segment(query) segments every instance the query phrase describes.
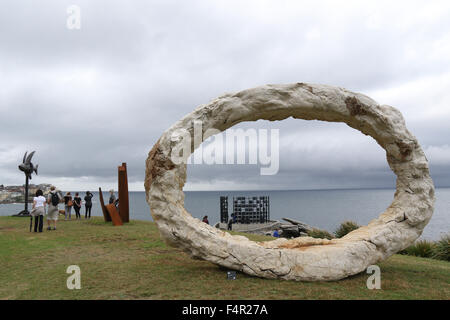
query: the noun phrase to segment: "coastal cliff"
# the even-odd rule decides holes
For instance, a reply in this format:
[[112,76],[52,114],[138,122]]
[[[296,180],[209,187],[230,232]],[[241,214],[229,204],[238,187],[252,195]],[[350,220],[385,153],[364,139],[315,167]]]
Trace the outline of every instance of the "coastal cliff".
[[[6,186],[0,185],[0,204],[17,203],[25,203],[25,186]],[[44,192],[44,195],[48,193],[50,189],[51,185],[49,184],[41,184],[37,185],[31,184],[29,187],[29,193],[28,202],[31,202],[37,190],[40,189]]]

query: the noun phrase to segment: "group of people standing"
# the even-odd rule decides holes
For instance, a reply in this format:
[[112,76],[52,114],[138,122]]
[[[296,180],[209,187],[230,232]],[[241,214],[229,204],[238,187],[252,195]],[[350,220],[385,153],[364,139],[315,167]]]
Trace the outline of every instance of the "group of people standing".
[[[81,219],[80,211],[82,206],[82,200],[77,191],[72,199],[71,192],[67,192],[63,199],[65,207],[65,220],[71,220],[71,210],[73,206],[76,215],[76,219]],[[84,198],[85,204],[85,219],[91,218],[92,202],[93,195],[91,192],[87,191]]]
[[[44,196],[42,190],[37,190],[36,195],[33,199],[33,202],[31,214],[35,219],[34,228],[34,232],[42,232],[43,226],[43,216],[45,215],[46,207],[48,204],[47,217],[47,223],[48,225],[47,230],[56,230],[56,221],[58,220],[59,212],[58,205],[62,202],[64,202],[65,210],[65,220],[71,220],[71,210],[73,206],[76,214],[76,219],[81,219],[80,211],[82,206],[82,199],[77,191],[72,199],[71,192],[67,192],[65,196],[62,196],[61,192],[57,190],[53,185],[46,199]],[[85,219],[91,219],[92,201],[93,195],[91,192],[87,191],[84,198],[85,204]],[[30,226],[30,232],[31,230],[31,224]]]

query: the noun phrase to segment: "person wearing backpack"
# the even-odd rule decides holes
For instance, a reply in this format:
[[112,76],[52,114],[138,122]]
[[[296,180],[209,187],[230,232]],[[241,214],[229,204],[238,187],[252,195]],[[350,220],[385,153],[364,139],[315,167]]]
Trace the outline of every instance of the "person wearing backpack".
[[51,222],[53,222],[53,230],[56,230],[56,222],[58,219],[59,212],[58,207],[61,198],[58,193],[58,192],[54,186],[51,186],[50,191],[50,192],[47,199],[48,205],[47,220],[48,226],[47,230],[52,230],[51,226]]

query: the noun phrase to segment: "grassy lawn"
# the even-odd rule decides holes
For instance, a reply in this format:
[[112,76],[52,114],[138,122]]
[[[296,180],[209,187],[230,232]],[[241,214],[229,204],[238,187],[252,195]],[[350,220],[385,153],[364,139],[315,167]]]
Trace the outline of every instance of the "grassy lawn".
[[[161,240],[154,222],[134,221],[121,227],[114,227],[98,218],[87,221],[59,221],[58,230],[39,233],[28,233],[29,218],[0,217],[0,299],[446,299],[450,299],[450,262],[396,255],[379,265],[381,269],[381,290],[368,290],[366,286],[367,274],[363,273],[341,281],[315,283],[260,279],[239,273],[236,281],[226,280],[226,270],[208,262],[191,259],[179,250],[168,246]],[[72,264],[80,266],[82,290],[68,290],[66,286],[66,268]],[[264,237],[248,236],[256,241]]]

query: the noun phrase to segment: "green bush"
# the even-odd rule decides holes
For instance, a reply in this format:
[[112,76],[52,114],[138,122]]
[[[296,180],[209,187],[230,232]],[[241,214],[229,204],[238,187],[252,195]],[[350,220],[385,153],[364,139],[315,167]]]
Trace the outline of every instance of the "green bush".
[[356,223],[352,221],[345,221],[338,227],[334,233],[335,233],[336,238],[341,238],[352,231],[358,229],[360,226]]
[[435,245],[436,244],[431,241],[425,240],[419,240],[414,243],[414,244],[398,253],[400,253],[401,254],[420,257],[427,258],[431,258],[433,255]]
[[307,232],[308,236],[315,238],[328,239],[330,240],[334,238],[333,237],[328,231],[324,230],[316,229],[312,229]]
[[432,258],[441,260],[450,261],[450,234],[446,234],[438,241],[435,244],[432,251]]

